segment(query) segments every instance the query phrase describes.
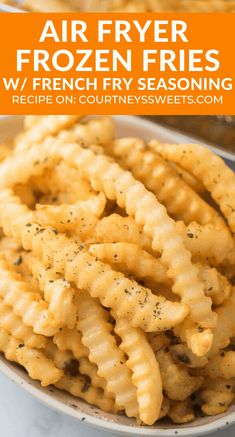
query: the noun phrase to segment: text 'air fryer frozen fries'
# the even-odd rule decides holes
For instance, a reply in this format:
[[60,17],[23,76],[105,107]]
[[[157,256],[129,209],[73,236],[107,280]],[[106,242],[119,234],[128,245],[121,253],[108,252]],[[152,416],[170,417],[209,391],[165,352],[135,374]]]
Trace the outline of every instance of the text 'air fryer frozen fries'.
[[115,123],[110,117],[52,116],[27,116],[24,122],[24,129],[14,140],[13,145],[4,145],[0,165],[0,224],[2,231],[0,243],[0,349],[8,360],[15,361],[25,368],[31,378],[39,380],[44,387],[51,384],[105,411],[136,418],[138,423],[151,425],[164,416],[176,423],[185,423],[193,420],[197,414],[214,415],[226,411],[232,402],[235,377],[235,297],[234,276],[235,254],[235,175],[220,158],[201,146],[162,144],[155,140],[147,144],[137,138],[115,138]]

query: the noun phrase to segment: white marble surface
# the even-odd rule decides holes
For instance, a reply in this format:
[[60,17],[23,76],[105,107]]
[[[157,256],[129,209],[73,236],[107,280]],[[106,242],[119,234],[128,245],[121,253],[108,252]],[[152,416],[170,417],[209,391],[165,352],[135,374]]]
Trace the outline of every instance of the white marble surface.
[[[100,432],[88,427],[70,418],[57,413],[41,404],[30,395],[10,381],[4,376],[0,374],[0,436],[3,437],[87,437],[112,437],[116,435],[111,433]],[[235,437],[235,425],[225,430],[209,435],[216,437]]]

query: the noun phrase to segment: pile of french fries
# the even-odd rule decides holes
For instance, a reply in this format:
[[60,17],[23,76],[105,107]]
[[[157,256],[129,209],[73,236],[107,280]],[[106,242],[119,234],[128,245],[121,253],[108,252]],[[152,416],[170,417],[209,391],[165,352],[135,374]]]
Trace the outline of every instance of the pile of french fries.
[[0,156],[0,350],[8,360],[16,362],[25,368],[31,378],[41,381],[42,386],[53,385],[98,407],[102,410],[135,418],[139,424],[151,425],[166,415],[175,423],[188,423],[198,415],[215,415],[226,411],[234,399],[235,365],[234,339],[235,335],[235,289],[233,285],[235,258],[235,175],[218,156],[200,145],[163,144],[155,140],[147,143],[137,138],[116,138],[114,119],[109,117],[51,116],[27,116],[24,120],[24,127],[11,144],[2,145]]

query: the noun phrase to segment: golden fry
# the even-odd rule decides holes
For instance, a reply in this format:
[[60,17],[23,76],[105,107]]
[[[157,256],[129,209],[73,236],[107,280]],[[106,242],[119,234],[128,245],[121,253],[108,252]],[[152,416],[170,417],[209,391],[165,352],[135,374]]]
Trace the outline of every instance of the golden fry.
[[159,145],[157,147],[158,152],[165,158],[179,164],[188,171],[192,172],[194,176],[200,180],[211,194],[212,197],[219,206],[222,212],[228,221],[233,232],[235,232],[235,177],[234,173],[224,162],[221,158],[206,148],[198,145]]
[[124,319],[120,319],[115,317],[116,319],[114,330],[121,339],[120,349],[128,356],[126,364],[132,372],[132,380],[137,392],[137,400],[139,407],[139,415],[141,420],[146,424],[151,425],[159,418],[161,407],[163,400],[161,375],[158,363],[153,351],[144,333],[140,329],[134,328]]

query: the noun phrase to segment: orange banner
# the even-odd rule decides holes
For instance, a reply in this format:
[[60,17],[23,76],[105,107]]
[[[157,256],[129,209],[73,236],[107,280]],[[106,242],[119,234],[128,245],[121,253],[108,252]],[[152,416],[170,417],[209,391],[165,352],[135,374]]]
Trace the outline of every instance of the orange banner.
[[183,13],[123,14],[38,14],[24,13],[26,14],[0,14],[0,114],[176,114],[235,114],[235,93],[234,89],[235,67],[234,57],[235,41],[235,14],[189,14]]

